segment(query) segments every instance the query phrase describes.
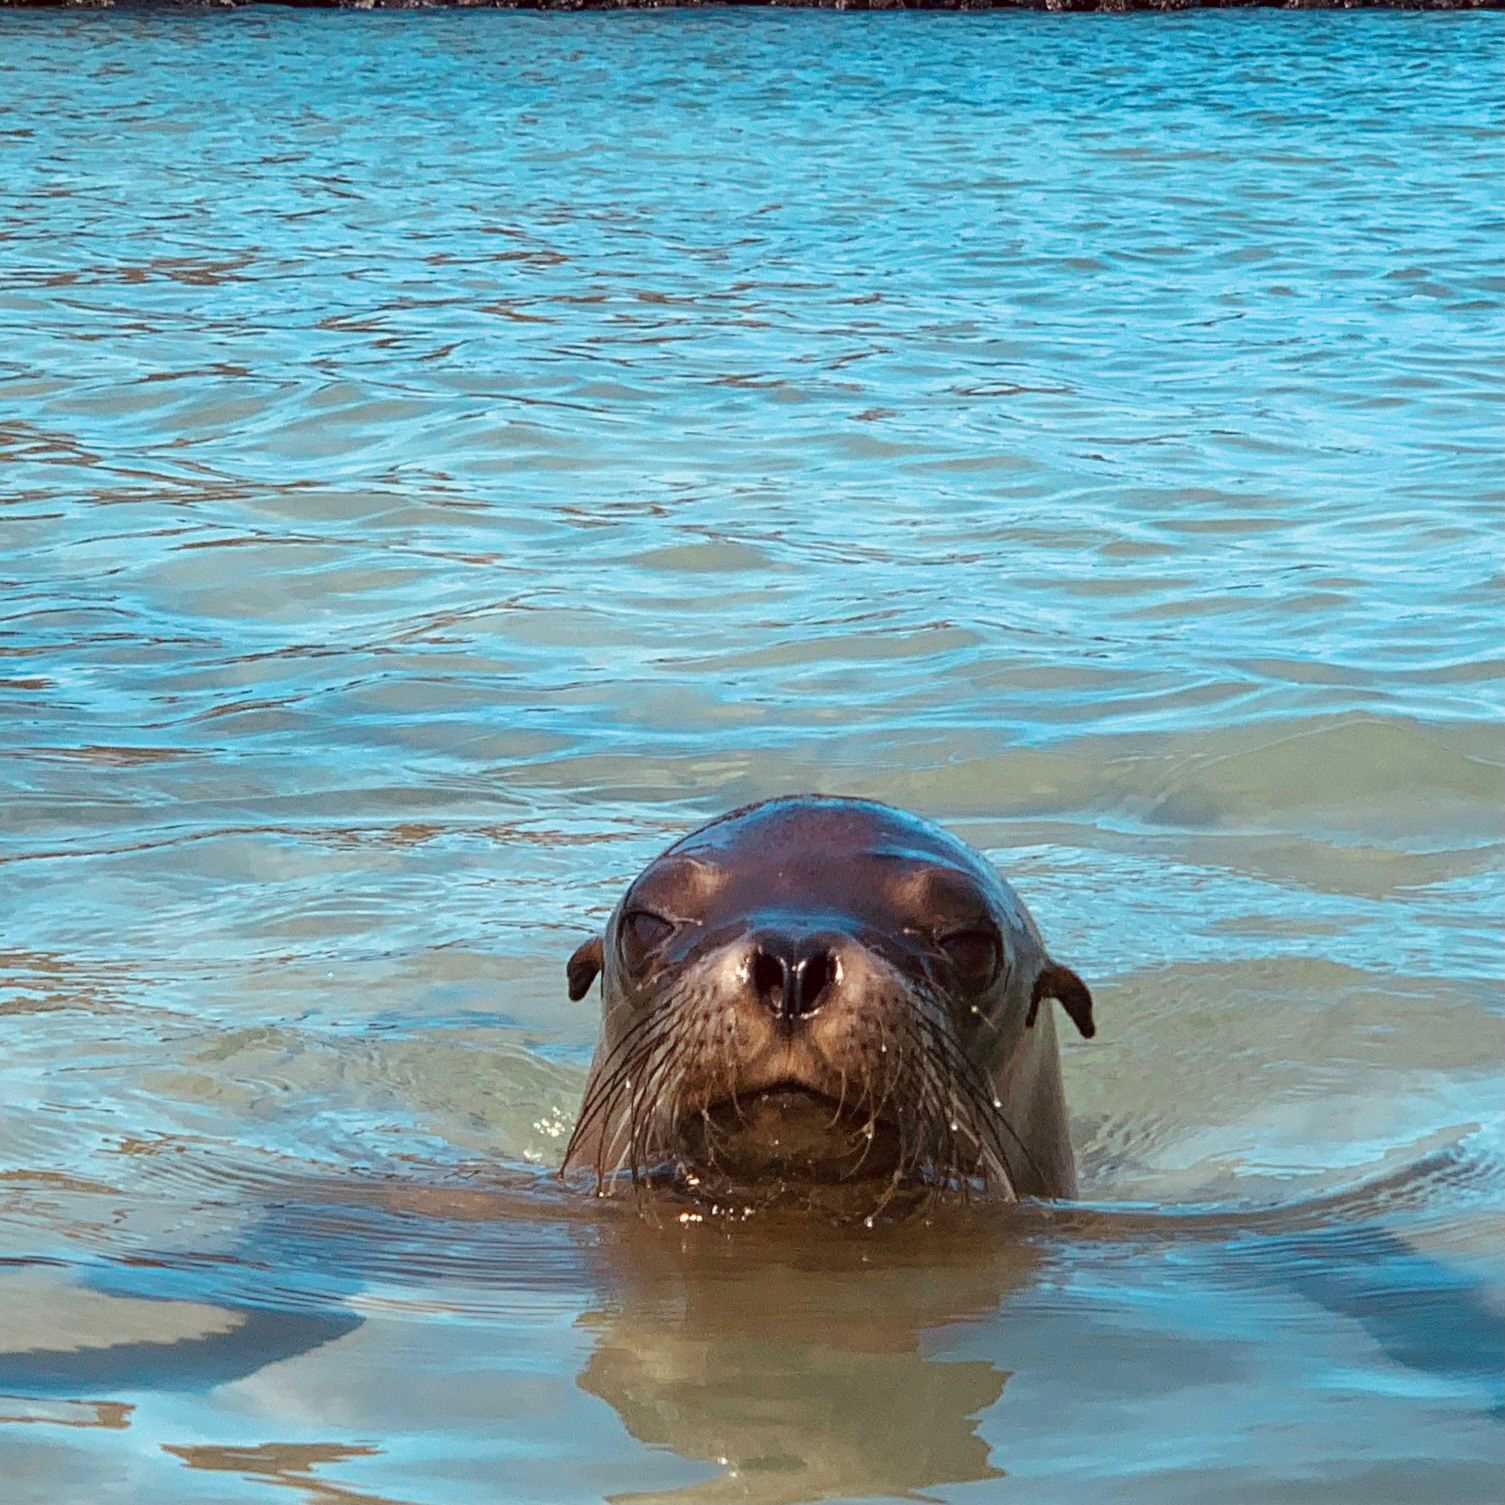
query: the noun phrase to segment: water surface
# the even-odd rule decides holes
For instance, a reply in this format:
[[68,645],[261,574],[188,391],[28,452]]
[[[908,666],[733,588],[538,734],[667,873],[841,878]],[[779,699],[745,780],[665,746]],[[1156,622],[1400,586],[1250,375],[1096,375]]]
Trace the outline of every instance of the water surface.
[[[1272,13],[1144,18],[778,14],[315,14],[255,9],[228,14],[0,15],[0,1456],[6,1501],[542,1501],[1355,1502],[1495,1499],[1505,1449],[1501,1270],[1500,17]],[[1099,1038],[1064,1050],[1085,1203],[873,1233],[763,1222],[653,1223],[553,1184],[595,1033],[594,1006],[566,1003],[562,963],[650,854],[731,804],[810,787],[888,799],[939,819],[997,859],[1098,998]]]

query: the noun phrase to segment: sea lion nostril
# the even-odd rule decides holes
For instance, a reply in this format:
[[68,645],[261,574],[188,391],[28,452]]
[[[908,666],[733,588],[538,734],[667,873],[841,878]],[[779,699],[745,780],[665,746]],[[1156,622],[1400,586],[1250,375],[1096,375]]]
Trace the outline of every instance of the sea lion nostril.
[[749,970],[749,980],[755,993],[774,1014],[786,1021],[801,1019],[815,1013],[823,1002],[826,991],[835,978],[836,966],[831,952],[824,944],[787,941],[782,937],[762,940],[752,958]]
[[813,1014],[820,1005],[824,992],[833,980],[835,970],[833,960],[829,952],[822,950],[803,959],[798,965],[796,973],[796,986],[794,990],[794,1013],[801,1016]]
[[750,973],[751,983],[758,996],[767,1000],[770,1007],[777,1013],[784,1012],[784,1000],[787,989],[788,969],[783,958],[761,948],[753,958]]

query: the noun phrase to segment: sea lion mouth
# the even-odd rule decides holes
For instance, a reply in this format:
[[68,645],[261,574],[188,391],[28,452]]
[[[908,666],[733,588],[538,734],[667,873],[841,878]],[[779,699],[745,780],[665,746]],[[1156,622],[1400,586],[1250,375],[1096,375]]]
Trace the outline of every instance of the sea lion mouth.
[[819,1184],[891,1175],[900,1161],[901,1137],[898,1128],[859,1103],[835,1097],[799,1082],[787,1081],[713,1102],[681,1125],[680,1152],[699,1168],[741,1181],[781,1180]]
[[713,1114],[753,1104],[793,1114],[813,1109],[822,1109],[831,1117],[861,1117],[865,1120],[872,1115],[860,1114],[853,1104],[797,1080],[788,1079],[751,1091],[725,1097],[709,1105],[707,1110]]

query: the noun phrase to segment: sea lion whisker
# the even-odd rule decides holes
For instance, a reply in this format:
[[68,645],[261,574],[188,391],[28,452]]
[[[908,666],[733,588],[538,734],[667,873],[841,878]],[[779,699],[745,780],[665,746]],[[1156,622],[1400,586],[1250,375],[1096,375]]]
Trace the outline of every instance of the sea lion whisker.
[[[1001,1169],[1012,1183],[1014,1176],[1008,1152],[1000,1132],[1007,1134],[1038,1178],[1043,1178],[1042,1170],[1026,1142],[1004,1112],[992,1084],[985,1079],[958,1044],[949,1042],[949,1058],[954,1077],[962,1092],[970,1098],[974,1109],[973,1122],[985,1126]],[[986,1147],[979,1143],[980,1152]]]
[[937,1141],[935,1152],[935,1167],[943,1187],[959,1189],[965,1198],[967,1190],[966,1181],[961,1168],[961,1127],[966,1116],[957,1101],[954,1078],[935,1054],[933,1045],[927,1043],[916,1053],[920,1055],[922,1075],[929,1085],[936,1112],[933,1131]]
[[840,1178],[846,1180],[859,1179],[861,1171],[873,1149],[877,1134],[877,1117],[870,1117],[860,1131],[864,1141],[856,1162]]
[[[1014,1185],[1011,1168],[994,1120],[1002,1118],[992,1107],[991,1093],[985,1101],[979,1095],[973,1068],[948,1030],[934,1018],[922,1019],[911,1026],[917,1054],[928,1069],[926,1075],[932,1086],[932,1098],[940,1114],[943,1147],[938,1146],[937,1157],[958,1182],[966,1178],[962,1166],[960,1135],[965,1132],[978,1150],[979,1159],[993,1159],[1007,1186]],[[987,1129],[997,1155],[987,1155],[988,1146],[979,1127]]]
[[706,1169],[715,1172],[719,1170],[719,1157],[721,1132],[711,1115],[708,1104],[700,1109],[702,1142],[705,1156]]
[[933,1092],[926,1076],[924,1061],[906,1049],[902,1038],[891,1054],[891,1062],[880,1111],[902,1086],[905,1096],[913,1100],[921,1111],[917,1116],[913,1113],[898,1114],[900,1167],[906,1177],[913,1175],[929,1155],[928,1132]]
[[[864,1081],[864,1102],[868,1116],[860,1132],[864,1141],[856,1162],[843,1173],[841,1180],[857,1180],[875,1145],[883,1109],[893,1088],[895,1080],[892,1057],[884,1055],[889,1064],[885,1074],[884,1090],[874,1102],[870,1078]],[[907,1148],[904,1121],[901,1117],[898,1124],[899,1154],[902,1167]]]
[[593,1077],[582,1112],[604,1091],[609,1095],[619,1081],[624,1058],[653,1036],[672,1037],[675,1027],[675,1006],[678,1000],[671,995],[665,1006],[642,1014],[628,1026],[626,1031],[606,1056],[593,1070]]
[[839,1091],[834,1111],[827,1125],[827,1129],[835,1129],[841,1122],[845,1114],[848,1077],[846,1066],[842,1064],[838,1067],[839,1075]]
[[667,1033],[663,1022],[651,1016],[643,1016],[611,1049],[597,1067],[567,1147],[565,1161],[566,1166],[576,1147],[593,1128],[602,1114],[610,1112],[623,1080],[629,1080],[645,1048],[651,1048],[655,1039]]
[[990,1157],[1012,1187],[1016,1180],[1000,1130],[1008,1134],[1037,1175],[1041,1174],[1038,1165],[1025,1142],[1003,1112],[995,1092],[968,1057],[949,1030],[932,1024],[932,1047],[943,1057],[950,1079],[971,1104],[970,1127],[981,1155],[989,1148],[977,1131],[979,1127],[986,1129],[993,1153]]
[[[645,1056],[642,1069],[624,1090],[630,1093],[628,1115],[631,1131],[629,1143],[629,1167],[634,1185],[641,1180],[656,1123],[662,1119],[665,1106],[661,1080],[682,1045],[672,1034]],[[644,1104],[651,1101],[651,1112],[643,1113]]]
[[[944,1029],[929,1021],[919,1029],[925,1059],[935,1079],[943,1117],[945,1141],[945,1159],[949,1175],[959,1182],[964,1179],[961,1148],[964,1133],[982,1153],[985,1147],[984,1137],[979,1131],[979,1117],[985,1126],[992,1128],[966,1075],[965,1061]],[[1007,1159],[1004,1155],[1002,1167],[1007,1178]]]
[[896,1169],[889,1178],[886,1186],[879,1196],[878,1200],[866,1215],[866,1221],[870,1227],[884,1212],[897,1194],[902,1183],[900,1172]]
[[664,1029],[664,1021],[656,1015],[645,1013],[629,1025],[622,1037],[613,1043],[602,1059],[595,1064],[581,1111],[582,1116],[594,1102],[598,1101],[603,1093],[609,1093],[613,1080],[622,1060],[633,1052],[645,1037]]
[[950,1146],[952,1109],[944,1079],[923,1036],[901,1010],[895,1014],[900,1034],[892,1057],[894,1064],[889,1090],[914,1101],[920,1110],[919,1114],[904,1113],[898,1118],[901,1129],[901,1165],[905,1179],[914,1179],[918,1173],[929,1169],[945,1177],[944,1167]]
[[[627,1058],[619,1063],[607,1084],[609,1091],[593,1106],[592,1115],[593,1120],[603,1114],[610,1116],[620,1111],[624,1094],[630,1094],[653,1069],[658,1058],[674,1046],[673,1030],[655,1030],[637,1044]],[[630,1130],[636,1118],[630,1098],[627,1113],[621,1124],[601,1136],[595,1166],[599,1182],[608,1174],[622,1167],[621,1152],[614,1149],[621,1138],[623,1128]]]
[[[688,1036],[671,1032],[668,1038],[670,1049],[658,1051],[646,1066],[632,1099],[632,1114],[635,1126],[633,1148],[635,1172],[651,1151],[659,1150],[655,1135],[662,1139],[662,1149],[671,1149],[675,1141],[675,1132],[683,1116],[686,1061],[695,1059],[702,1046],[701,1032],[692,1026]],[[644,1104],[650,1101],[652,1109],[644,1113]]]
[[885,1058],[882,1092],[872,1110],[872,1115],[875,1119],[880,1118],[897,1085],[902,1074],[903,1064],[898,1058],[899,1052],[891,1052],[886,1020],[881,1009],[878,1014],[880,1042],[880,1052]]

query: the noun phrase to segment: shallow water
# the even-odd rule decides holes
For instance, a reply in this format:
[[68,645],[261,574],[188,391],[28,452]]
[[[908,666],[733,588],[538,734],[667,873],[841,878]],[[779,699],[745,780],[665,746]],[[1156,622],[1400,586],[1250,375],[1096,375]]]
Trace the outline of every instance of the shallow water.
[[[1501,1269],[1500,17],[1276,14],[1143,18],[779,14],[357,15],[250,10],[226,15],[0,15],[0,1498],[6,1501],[625,1501],[1349,1501],[1494,1499],[1505,1451]],[[641,863],[676,834],[733,803],[810,786],[892,800],[940,819],[997,859],[1098,998],[1099,1039],[1064,1048],[1085,1203],[868,1232],[761,1221],[681,1226],[567,1194],[552,1181],[594,1041],[594,1006],[566,1003],[562,963]]]

